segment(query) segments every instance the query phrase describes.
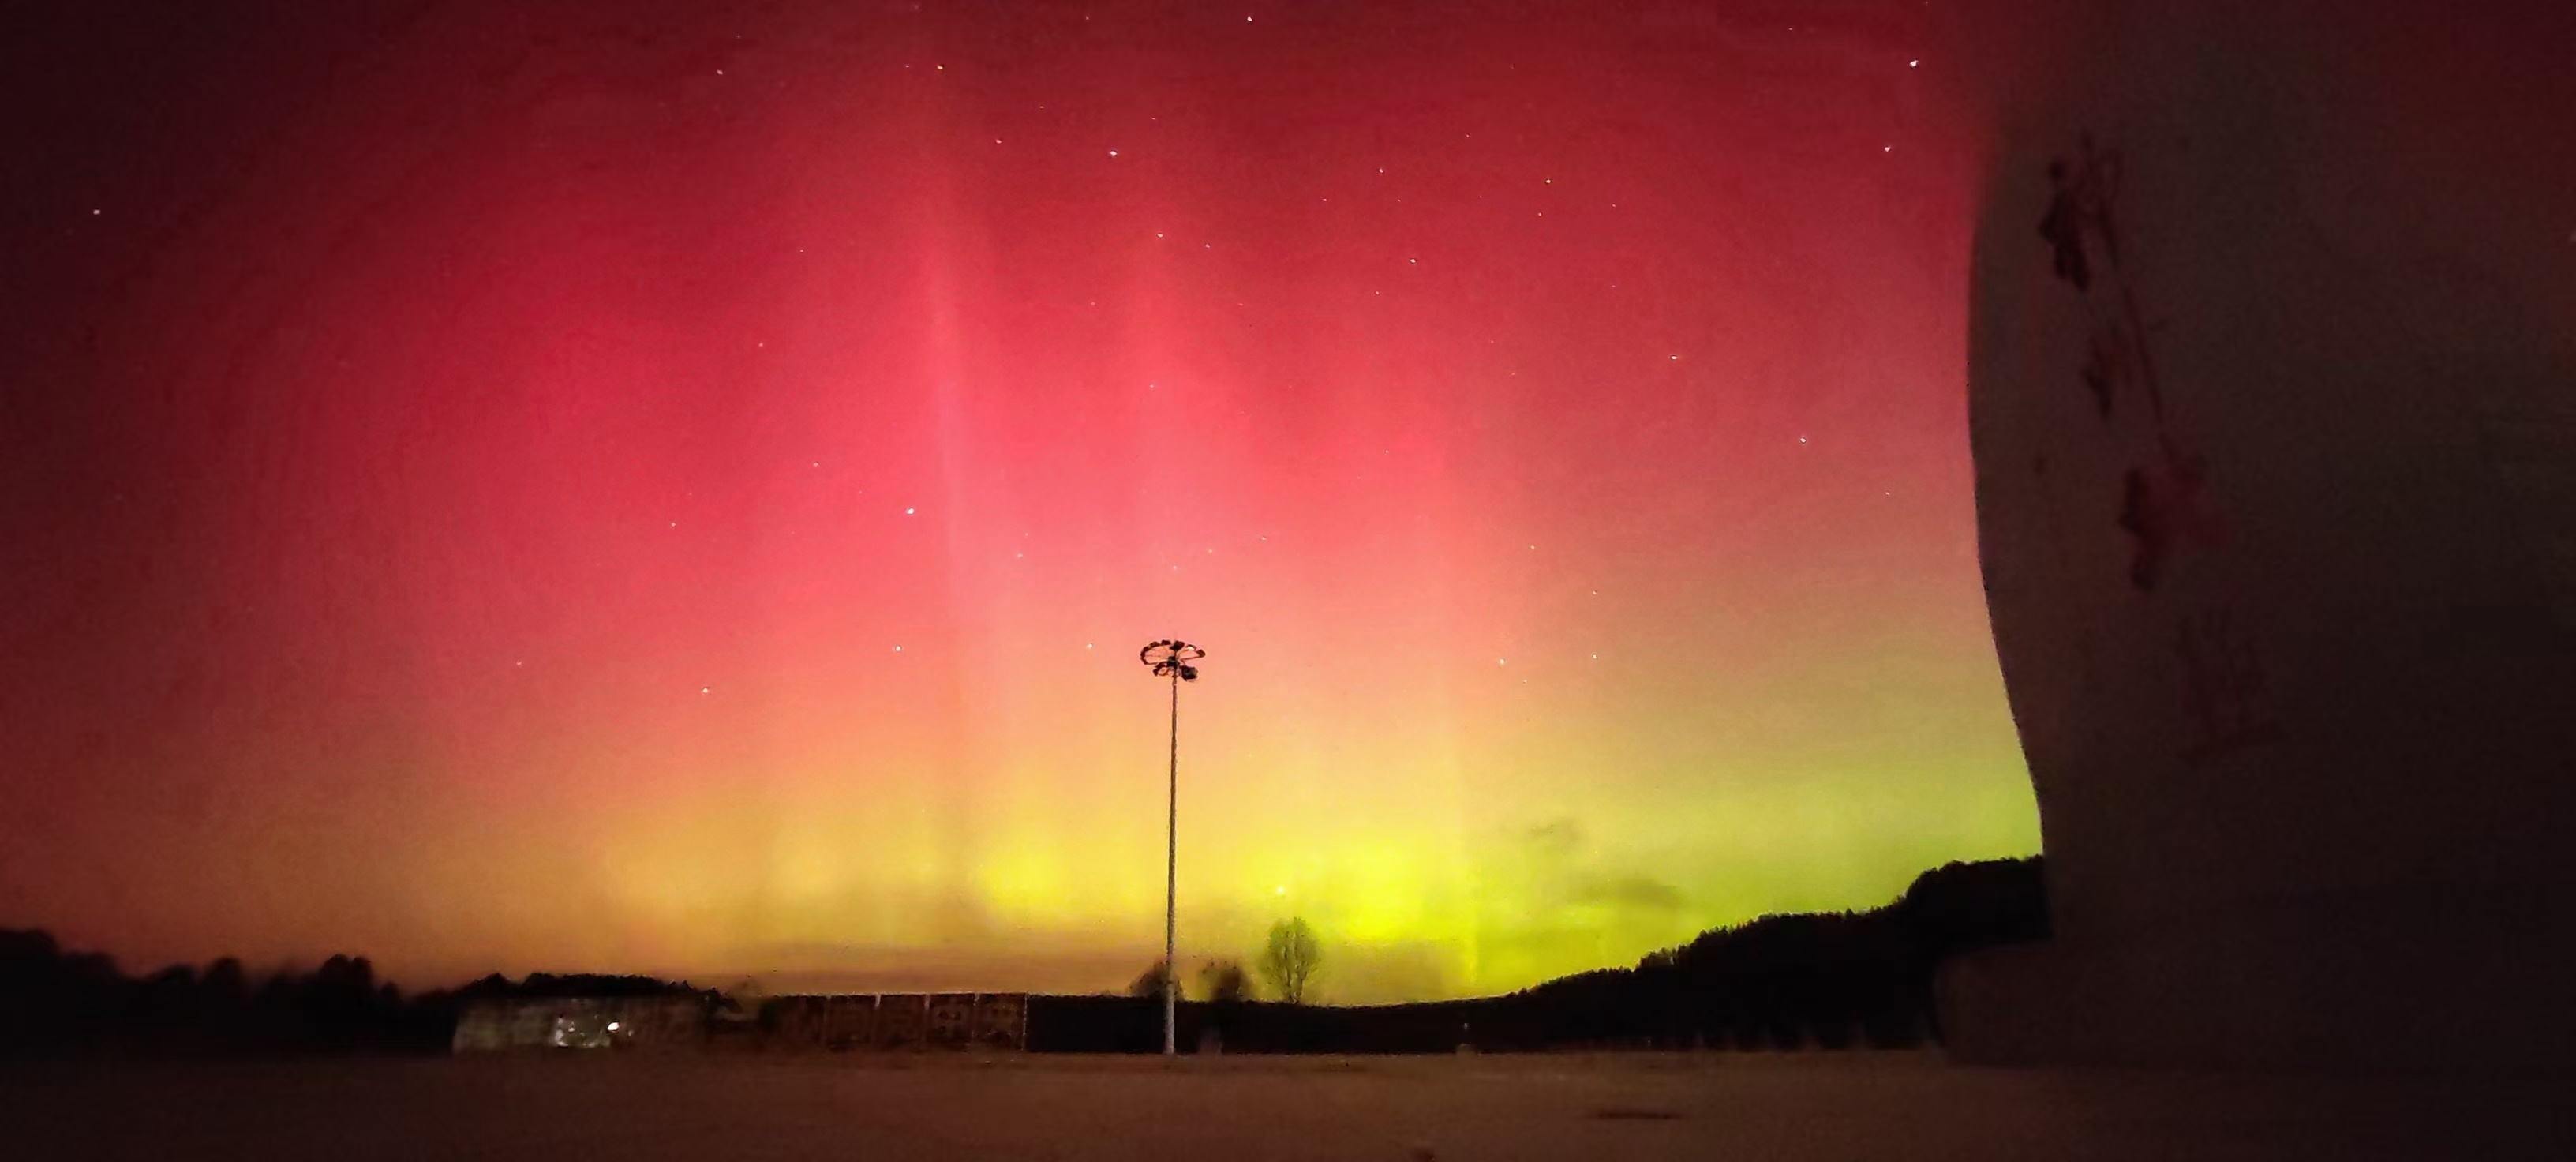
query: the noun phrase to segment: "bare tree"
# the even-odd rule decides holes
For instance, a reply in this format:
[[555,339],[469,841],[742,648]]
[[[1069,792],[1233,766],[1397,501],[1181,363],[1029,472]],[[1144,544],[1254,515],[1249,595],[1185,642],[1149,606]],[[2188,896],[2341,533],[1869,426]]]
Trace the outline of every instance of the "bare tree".
[[1158,960],[1132,981],[1128,988],[1128,996],[1142,998],[1161,998],[1168,977],[1167,970],[1168,961]]
[[1248,975],[1240,964],[1230,959],[1218,959],[1205,964],[1198,973],[1200,987],[1205,1000],[1219,1004],[1231,1004],[1249,999],[1251,989]]
[[1270,929],[1266,945],[1258,963],[1259,971],[1281,1000],[1290,1004],[1304,1004],[1311,978],[1321,963],[1320,946],[1310,925],[1301,916],[1276,923]]

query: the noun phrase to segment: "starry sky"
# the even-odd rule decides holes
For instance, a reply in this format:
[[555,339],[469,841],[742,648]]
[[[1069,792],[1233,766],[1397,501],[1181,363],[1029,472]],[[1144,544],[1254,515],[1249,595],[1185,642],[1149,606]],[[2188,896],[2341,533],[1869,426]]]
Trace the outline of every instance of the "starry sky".
[[1419,7],[1364,5],[619,3],[53,6],[3,53],[13,159],[0,180],[0,352],[12,369],[0,431],[1,924],[42,927],[136,965],[237,953],[257,966],[356,950],[411,984],[536,969],[652,972],[784,987],[1115,989],[1160,954],[1168,689],[1136,660],[1144,642],[1182,636],[1209,651],[1180,705],[1181,955],[1249,955],[1272,920],[1302,914],[1325,940],[1324,997],[1360,1001],[1484,994],[1636,956],[1766,911],[1874,906],[1938,862],[2036,852],[2039,822],[2001,688],[1977,573],[1964,392],[1966,248],[1982,141],[1950,14],[1915,2]]

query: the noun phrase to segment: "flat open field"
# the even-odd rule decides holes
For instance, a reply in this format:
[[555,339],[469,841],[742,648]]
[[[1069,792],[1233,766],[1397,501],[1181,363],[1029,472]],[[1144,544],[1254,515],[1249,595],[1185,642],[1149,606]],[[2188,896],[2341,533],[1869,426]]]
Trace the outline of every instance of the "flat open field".
[[621,1056],[0,1067],[0,1158],[672,1159],[1183,1159],[1195,1162],[1312,1159],[2162,1159],[2576,1158],[2576,1119],[2552,1084],[1973,1070],[1912,1054],[1788,1055],[1711,1054],[1422,1058],[1182,1058],[842,1056],[809,1057]]

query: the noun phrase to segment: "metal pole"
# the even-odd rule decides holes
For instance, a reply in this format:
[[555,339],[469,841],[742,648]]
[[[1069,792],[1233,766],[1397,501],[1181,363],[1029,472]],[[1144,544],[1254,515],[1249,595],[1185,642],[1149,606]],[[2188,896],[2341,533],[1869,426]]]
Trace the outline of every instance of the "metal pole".
[[1164,1052],[1166,1056],[1176,1055],[1176,1011],[1177,967],[1174,960],[1175,948],[1177,820],[1177,695],[1181,666],[1174,664],[1171,685],[1172,690],[1167,829],[1166,955],[1164,960],[1163,1005]]

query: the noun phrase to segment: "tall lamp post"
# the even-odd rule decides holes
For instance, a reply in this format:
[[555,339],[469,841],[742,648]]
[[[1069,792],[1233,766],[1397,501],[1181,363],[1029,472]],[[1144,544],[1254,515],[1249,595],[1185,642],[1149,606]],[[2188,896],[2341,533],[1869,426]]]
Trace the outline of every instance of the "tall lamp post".
[[1164,1055],[1176,1055],[1176,1006],[1175,923],[1177,828],[1177,710],[1178,686],[1185,681],[1195,681],[1199,674],[1195,662],[1205,656],[1205,650],[1174,638],[1150,643],[1140,653],[1140,661],[1149,666],[1153,675],[1169,677],[1171,685],[1171,729],[1168,761],[1166,945],[1162,980]]

